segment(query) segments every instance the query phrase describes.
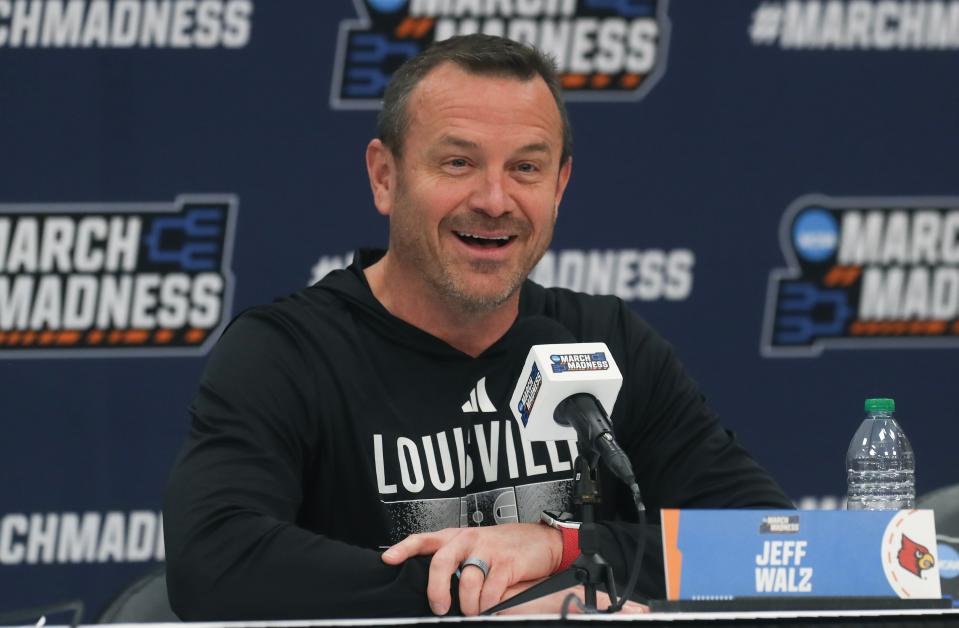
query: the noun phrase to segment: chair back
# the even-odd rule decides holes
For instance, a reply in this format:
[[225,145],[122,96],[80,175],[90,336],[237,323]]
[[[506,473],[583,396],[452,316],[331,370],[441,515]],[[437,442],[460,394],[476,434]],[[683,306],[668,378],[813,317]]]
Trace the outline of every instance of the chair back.
[[101,614],[97,623],[168,623],[181,621],[172,610],[168,599],[165,572],[165,567],[160,567],[139,578],[122,591],[106,608]]

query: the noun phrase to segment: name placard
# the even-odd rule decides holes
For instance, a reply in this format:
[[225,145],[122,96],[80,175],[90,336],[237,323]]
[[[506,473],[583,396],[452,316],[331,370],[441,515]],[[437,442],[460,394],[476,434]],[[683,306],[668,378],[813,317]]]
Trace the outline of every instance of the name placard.
[[929,599],[941,597],[934,517],[931,510],[885,511],[694,510],[661,510],[668,600],[714,600],[771,596],[893,596],[906,599]]

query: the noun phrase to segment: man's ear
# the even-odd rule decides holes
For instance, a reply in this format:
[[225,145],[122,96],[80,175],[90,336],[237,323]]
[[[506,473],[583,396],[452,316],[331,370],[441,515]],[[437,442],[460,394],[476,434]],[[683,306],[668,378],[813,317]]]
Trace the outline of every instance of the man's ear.
[[396,187],[397,165],[396,160],[391,150],[378,139],[372,139],[366,148],[366,162],[374,203],[379,213],[388,217],[392,211]]

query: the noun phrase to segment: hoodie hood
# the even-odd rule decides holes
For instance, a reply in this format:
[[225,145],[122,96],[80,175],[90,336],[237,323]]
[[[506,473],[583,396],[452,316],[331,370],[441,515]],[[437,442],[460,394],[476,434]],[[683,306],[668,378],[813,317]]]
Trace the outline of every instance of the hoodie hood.
[[[347,305],[355,316],[377,333],[396,343],[445,359],[455,360],[474,359],[431,334],[391,314],[373,295],[363,269],[377,262],[386,252],[381,249],[358,249],[354,255],[353,262],[345,269],[332,271],[310,289],[328,292]],[[493,357],[508,351],[516,351],[525,346],[527,352],[531,343],[529,335],[530,323],[524,319],[543,314],[543,288],[526,279],[520,289],[519,315],[507,332],[475,359]]]

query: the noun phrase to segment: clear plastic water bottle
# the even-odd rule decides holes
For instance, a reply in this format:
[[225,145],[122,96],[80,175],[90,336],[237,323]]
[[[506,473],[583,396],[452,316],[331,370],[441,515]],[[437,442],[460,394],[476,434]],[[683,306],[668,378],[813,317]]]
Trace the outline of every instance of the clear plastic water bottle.
[[848,448],[846,460],[848,487],[847,510],[891,510],[910,509],[915,507],[915,460],[911,445],[894,417],[895,406],[894,399],[874,398],[865,400],[866,417],[856,432]]

